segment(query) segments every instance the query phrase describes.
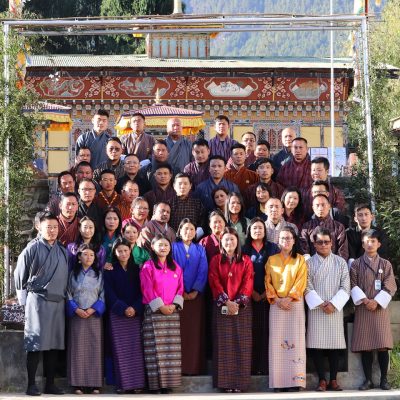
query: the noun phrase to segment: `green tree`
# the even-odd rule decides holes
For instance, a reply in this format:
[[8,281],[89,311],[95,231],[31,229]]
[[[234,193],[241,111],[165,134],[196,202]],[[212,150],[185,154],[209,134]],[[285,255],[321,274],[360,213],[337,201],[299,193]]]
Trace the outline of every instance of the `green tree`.
[[[371,25],[369,37],[370,49],[370,68],[371,74],[369,91],[371,99],[372,122],[373,128],[373,141],[374,177],[375,197],[378,217],[389,235],[391,242],[392,255],[396,265],[400,265],[400,249],[398,245],[400,238],[400,184],[399,175],[396,171],[396,166],[399,162],[398,140],[391,134],[389,120],[400,116],[400,81],[389,76],[387,66],[391,65],[400,66],[400,27],[398,22],[400,18],[400,0],[389,0],[384,10],[381,21]],[[350,139],[357,150],[360,161],[360,166],[357,178],[354,182],[355,188],[365,195],[366,180],[367,150],[366,136],[364,132],[362,106],[354,103],[348,118]],[[362,88],[358,87],[353,94],[358,97],[362,96]]]
[[[6,143],[9,139],[10,150],[9,161],[10,196],[8,205],[9,211],[9,241],[11,254],[15,256],[20,252],[23,242],[20,234],[21,220],[24,210],[24,198],[27,188],[31,182],[32,178],[33,132],[36,122],[33,115],[23,115],[22,110],[27,104],[35,106],[37,102],[35,95],[26,88],[18,85],[19,79],[17,75],[15,66],[18,52],[23,48],[23,41],[21,37],[11,33],[8,50],[9,57],[10,75],[8,86],[9,92],[7,102],[5,93],[6,83],[3,75],[6,49],[4,47],[3,34],[0,38],[0,107],[2,111],[0,115],[0,157],[3,161],[6,156]],[[6,215],[7,206],[4,201],[5,191],[3,163],[0,165],[0,196],[2,200],[0,204],[0,257],[1,261],[0,268],[0,296],[3,289],[2,280],[4,275],[3,266],[3,247],[5,243]]]

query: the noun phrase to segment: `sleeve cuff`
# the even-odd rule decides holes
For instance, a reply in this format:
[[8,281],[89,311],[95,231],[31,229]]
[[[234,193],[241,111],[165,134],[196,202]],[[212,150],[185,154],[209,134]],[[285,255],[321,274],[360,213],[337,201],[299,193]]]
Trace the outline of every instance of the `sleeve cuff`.
[[98,300],[90,307],[93,308],[96,312],[97,316],[101,316],[105,311],[105,305],[103,301],[99,300]]
[[312,290],[305,295],[305,299],[307,304],[310,309],[311,310],[315,309],[320,305],[324,303],[324,302],[315,290]]
[[349,299],[350,297],[348,293],[342,289],[340,289],[332,298],[330,301],[337,310],[338,311],[340,312],[343,308]]
[[25,305],[26,303],[27,293],[28,292],[24,289],[20,290],[16,290],[17,294],[17,298],[18,298],[19,305]]
[[357,306],[361,304],[363,299],[367,298],[367,297],[363,291],[357,286],[356,286],[351,289],[351,296],[354,303]]
[[352,263],[356,260],[354,258],[350,258],[347,263],[350,270]]
[[244,307],[246,307],[248,304],[250,300],[249,297],[243,294],[241,294],[235,298],[234,301],[238,304]]
[[161,307],[165,304],[164,303],[163,300],[159,297],[158,297],[153,300],[149,302],[149,305],[152,311],[155,312]]
[[77,304],[74,300],[69,300],[67,303],[67,311],[68,317],[73,317],[73,316],[78,308],[79,308]]
[[309,260],[311,257],[311,255],[309,254],[304,254],[304,257],[305,261]]
[[217,307],[218,305],[219,307],[225,305],[225,304],[229,299],[228,295],[225,293],[221,293],[216,299],[217,303]]
[[176,295],[173,300],[173,304],[174,304],[180,308],[181,309],[183,309],[183,304],[184,300],[182,296],[180,295]]
[[374,300],[383,308],[386,309],[390,302],[392,298],[392,297],[390,294],[383,290],[382,290],[375,296]]

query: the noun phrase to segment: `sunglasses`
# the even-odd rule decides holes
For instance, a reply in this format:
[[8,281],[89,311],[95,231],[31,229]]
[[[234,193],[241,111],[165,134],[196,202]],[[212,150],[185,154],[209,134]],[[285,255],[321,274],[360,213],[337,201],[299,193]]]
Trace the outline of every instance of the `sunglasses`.
[[321,245],[328,245],[332,242],[329,240],[318,240],[314,242],[316,243],[314,244]]

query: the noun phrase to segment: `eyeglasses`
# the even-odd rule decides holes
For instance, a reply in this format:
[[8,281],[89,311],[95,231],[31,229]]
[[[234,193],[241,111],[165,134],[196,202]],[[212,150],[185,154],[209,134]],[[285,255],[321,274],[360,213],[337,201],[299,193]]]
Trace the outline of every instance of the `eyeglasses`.
[[321,245],[329,245],[331,242],[331,240],[318,240],[314,242],[316,243],[314,244]]
[[280,237],[279,240],[284,241],[292,241],[293,239],[293,237]]
[[140,206],[135,206],[134,208],[141,211],[149,211],[149,208]]

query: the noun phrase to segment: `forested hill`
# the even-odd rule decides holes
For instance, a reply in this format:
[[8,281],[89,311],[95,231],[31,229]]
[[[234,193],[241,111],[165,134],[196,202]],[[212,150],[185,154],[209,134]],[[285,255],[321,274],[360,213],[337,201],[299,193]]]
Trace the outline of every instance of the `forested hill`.
[[[270,32],[265,34],[259,33],[228,33],[220,34],[212,41],[211,56],[231,57],[246,56],[261,56],[322,57],[329,56],[330,49],[329,44],[329,32]],[[190,14],[207,14],[218,13],[223,14],[254,13],[311,15],[330,14],[330,0],[183,0],[186,6],[185,13]],[[350,51],[349,32],[335,32],[335,56],[347,56]],[[352,0],[333,0],[334,14],[352,13],[354,5]],[[380,8],[374,5],[374,1],[370,0],[370,12],[380,13],[386,1],[382,1]]]

